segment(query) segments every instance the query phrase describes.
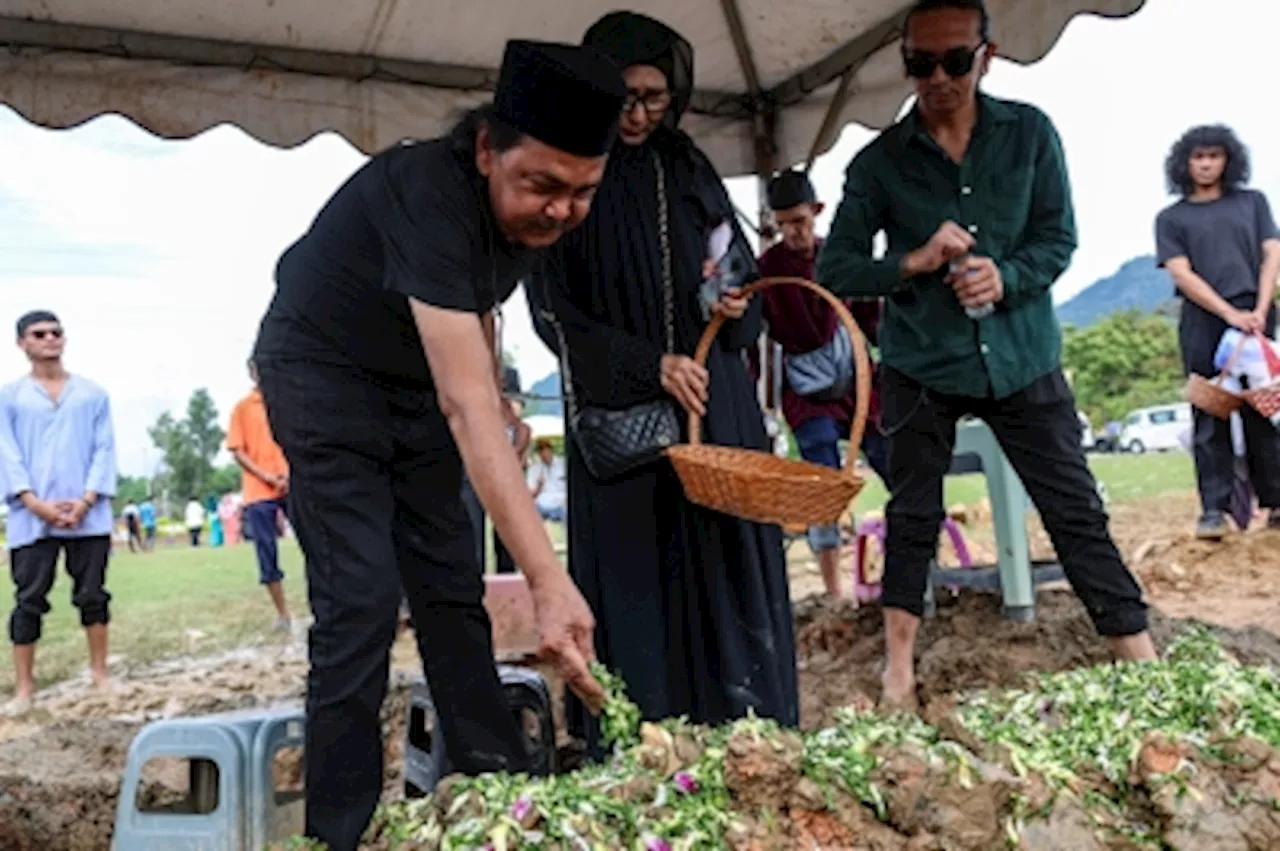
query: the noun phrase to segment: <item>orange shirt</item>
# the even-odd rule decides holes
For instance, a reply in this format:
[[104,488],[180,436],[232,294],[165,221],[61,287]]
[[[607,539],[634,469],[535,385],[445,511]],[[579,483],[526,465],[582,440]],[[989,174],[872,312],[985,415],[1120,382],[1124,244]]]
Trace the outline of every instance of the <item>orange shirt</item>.
[[[226,442],[227,448],[233,452],[239,451],[245,455],[263,472],[272,475],[286,475],[289,469],[283,452],[273,438],[261,392],[255,389],[235,406],[231,416]],[[278,499],[283,495],[280,490],[242,469],[242,497],[246,505],[270,499]]]

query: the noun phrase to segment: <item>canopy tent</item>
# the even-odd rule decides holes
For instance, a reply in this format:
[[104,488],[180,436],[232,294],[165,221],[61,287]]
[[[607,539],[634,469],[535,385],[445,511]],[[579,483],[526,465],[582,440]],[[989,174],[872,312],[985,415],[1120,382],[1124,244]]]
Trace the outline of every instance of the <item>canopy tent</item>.
[[528,425],[534,438],[564,438],[564,418],[560,415],[533,415],[524,418],[524,423]]
[[[624,6],[652,15],[678,29],[695,47],[697,93],[685,125],[727,177],[808,161],[833,145],[841,127],[852,120],[877,129],[893,121],[908,92],[896,53],[906,0],[633,0],[630,4],[575,0],[35,0],[0,0],[0,91],[0,100],[40,126],[71,127],[103,113],[121,113],[161,137],[183,138],[228,121],[271,146],[292,147],[325,130],[337,131],[367,154],[405,139],[438,136],[466,108],[487,98],[505,39],[514,36],[575,42],[600,14]],[[1082,12],[1119,17],[1136,12],[1144,0],[988,0],[1001,55],[1016,61],[1033,62],[1047,53],[1071,17]]]

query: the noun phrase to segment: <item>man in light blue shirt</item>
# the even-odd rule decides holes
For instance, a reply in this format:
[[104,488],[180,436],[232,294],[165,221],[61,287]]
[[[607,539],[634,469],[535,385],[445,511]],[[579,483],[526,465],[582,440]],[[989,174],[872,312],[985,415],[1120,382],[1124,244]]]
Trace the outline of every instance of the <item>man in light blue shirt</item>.
[[0,485],[8,505],[7,542],[16,598],[9,625],[16,670],[15,712],[29,710],[34,689],[34,658],[60,551],[65,553],[67,570],[72,580],[72,603],[78,608],[88,639],[91,672],[96,686],[107,685],[106,655],[109,594],[104,585],[110,551],[113,520],[111,497],[115,495],[117,472],[108,394],[92,381],[68,373],[61,362],[65,342],[61,322],[49,311],[34,311],[23,316],[17,323],[18,344],[33,365],[30,374],[0,390]]

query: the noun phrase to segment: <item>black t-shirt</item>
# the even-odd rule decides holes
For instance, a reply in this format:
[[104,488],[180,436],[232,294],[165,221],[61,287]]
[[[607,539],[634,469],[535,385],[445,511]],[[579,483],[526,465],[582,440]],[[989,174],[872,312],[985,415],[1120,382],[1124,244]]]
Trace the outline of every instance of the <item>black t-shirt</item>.
[[495,222],[484,179],[475,171],[473,146],[452,136],[426,142],[399,146],[380,153],[363,166],[331,197],[306,234],[284,253],[276,268],[277,291],[261,324],[254,355],[260,361],[302,361],[352,367],[378,381],[401,387],[429,390],[434,386],[407,297],[436,307],[483,314],[506,299],[531,267],[535,252],[507,243]]
[[1251,189],[1239,189],[1207,202],[1180,201],[1160,212],[1156,222],[1157,264],[1163,266],[1171,259],[1181,256],[1187,257],[1194,271],[1228,302],[1257,294],[1263,258],[1262,244],[1279,235],[1266,198],[1262,193]]

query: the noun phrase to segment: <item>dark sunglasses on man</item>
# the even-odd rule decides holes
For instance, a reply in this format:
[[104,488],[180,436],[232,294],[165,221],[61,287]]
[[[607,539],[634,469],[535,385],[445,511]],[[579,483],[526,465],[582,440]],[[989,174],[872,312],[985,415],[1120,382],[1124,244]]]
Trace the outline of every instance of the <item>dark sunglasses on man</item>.
[[903,56],[906,72],[911,78],[926,79],[932,76],[935,70],[940,66],[947,75],[954,79],[966,76],[973,70],[978,54],[988,45],[985,41],[974,47],[959,47],[950,49],[940,55],[924,51],[903,49]]
[[63,331],[58,327],[53,329],[40,329],[32,330],[28,332],[34,339],[41,340],[46,338],[59,339],[63,336]]

